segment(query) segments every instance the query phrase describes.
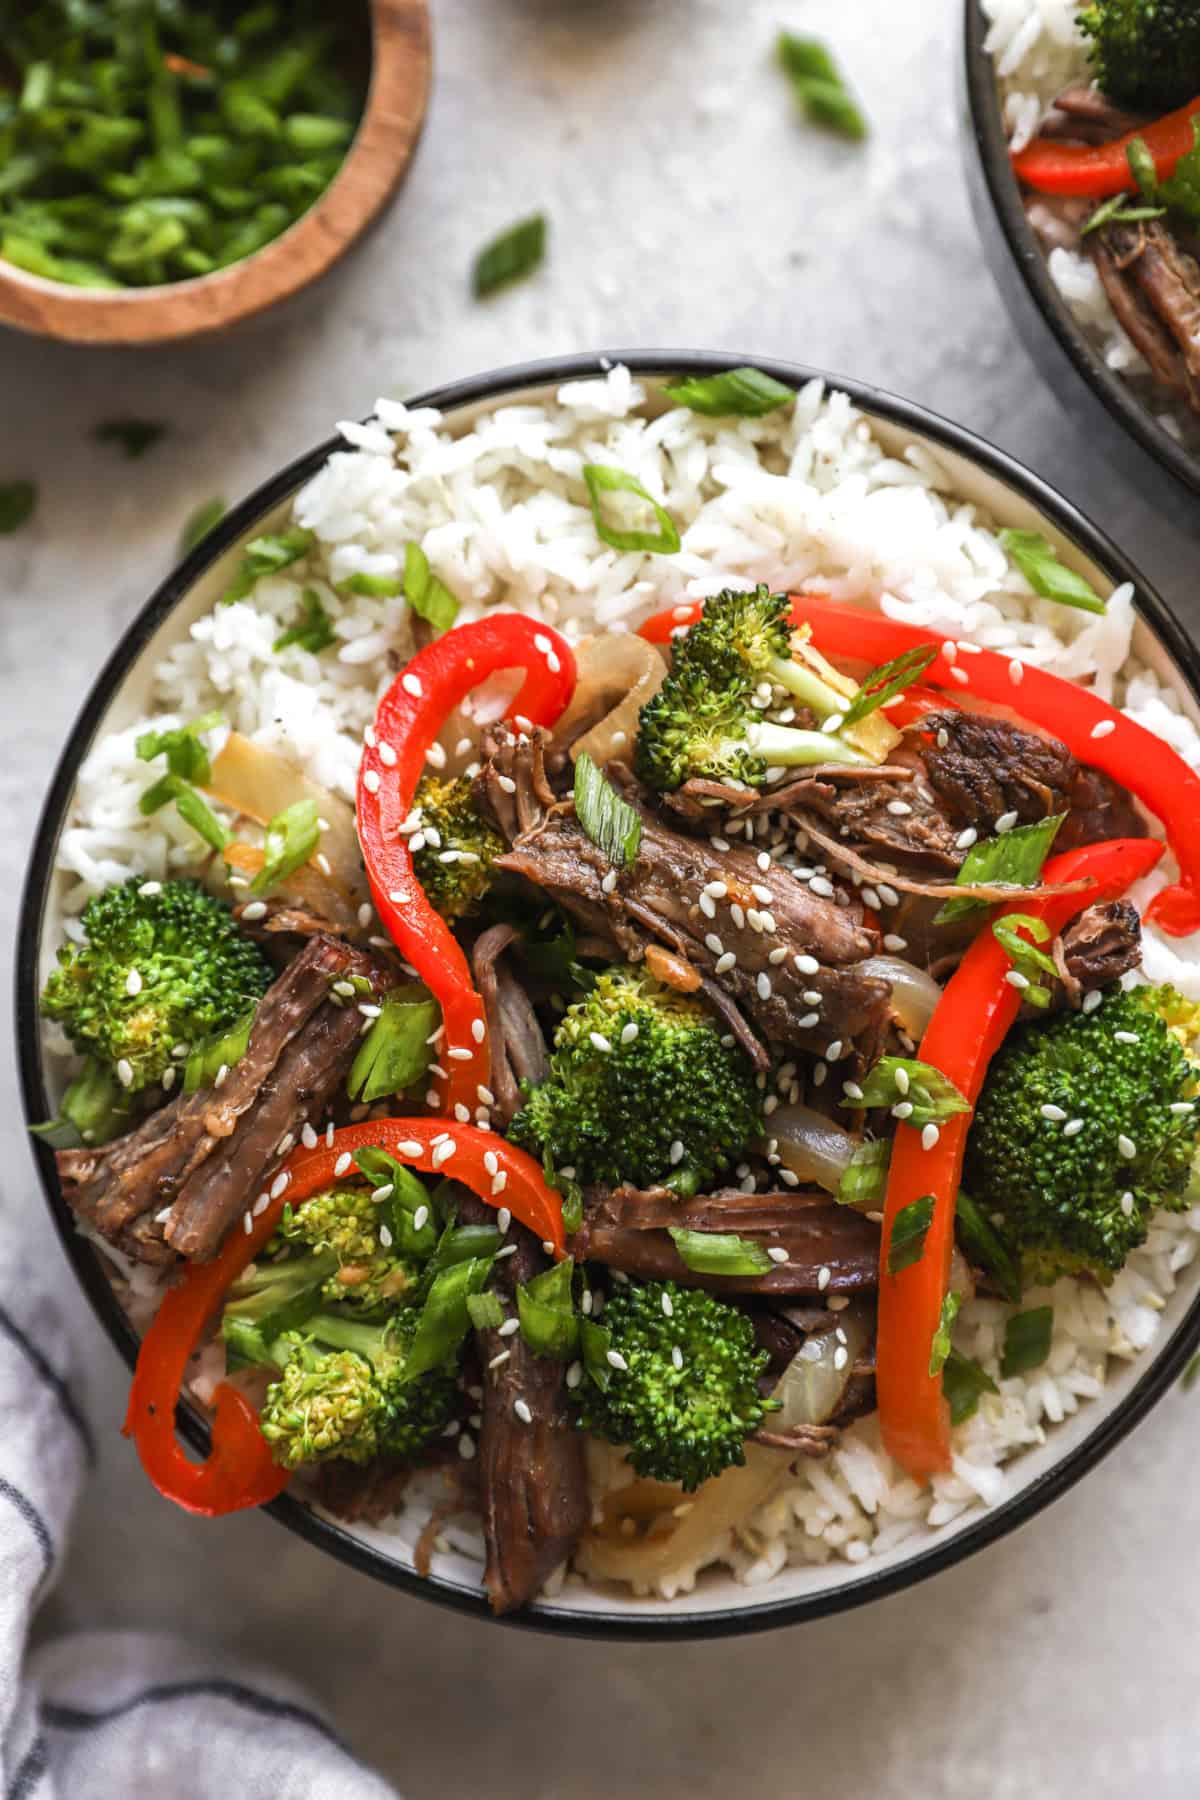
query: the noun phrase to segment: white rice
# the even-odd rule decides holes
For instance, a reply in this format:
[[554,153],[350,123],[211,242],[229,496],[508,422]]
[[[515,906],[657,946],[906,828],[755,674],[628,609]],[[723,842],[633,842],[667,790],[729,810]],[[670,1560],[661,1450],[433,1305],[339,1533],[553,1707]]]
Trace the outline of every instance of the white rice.
[[[1087,39],[1076,22],[1081,0],[981,0],[990,24],[985,47],[993,56],[1003,98],[1004,117],[1013,151],[1023,149],[1038,131],[1056,96],[1068,86],[1091,81]],[[1075,247],[1054,244],[1047,252],[1047,270],[1076,321],[1099,351],[1108,368],[1132,381],[1148,410],[1172,436],[1200,445],[1195,418],[1189,409],[1174,406],[1151,377],[1148,364],[1116,319],[1091,257]],[[1029,208],[1030,221],[1041,237],[1037,200]]]
[[[83,766],[60,852],[68,930],[92,893],[132,873],[155,878],[196,861],[198,845],[170,808],[143,819],[136,802],[155,772],[134,755],[137,733],[216,709],[255,741],[283,748],[317,780],[351,797],[362,732],[413,635],[404,602],[340,597],[332,584],[358,570],[390,574],[401,567],[405,543],[416,539],[469,617],[502,606],[552,621],[575,640],[595,628],[623,631],[654,608],[738,582],[818,587],[1092,685],[1200,768],[1200,736],[1172,693],[1129,655],[1134,594],[1119,588],[1100,618],[1037,600],[1008,561],[987,518],[953,496],[946,473],[924,447],[889,456],[845,396],[812,382],[789,407],[761,421],[708,420],[683,410],[646,408],[644,387],[621,367],[603,377],[562,387],[553,405],[504,405],[464,433],[447,430],[437,413],[381,402],[372,426],[342,428],[356,446],[337,454],[294,500],[294,516],[318,537],[306,564],[259,583],[250,599],[201,617],[157,668],[148,718],[100,740]],[[1163,1218],[1108,1291],[1064,1281],[1054,1290],[1054,1341],[1046,1366],[1005,1382],[955,1434],[955,1470],[922,1491],[883,1455],[873,1419],[853,1426],[827,1463],[806,1463],[723,1558],[741,1582],[759,1584],[788,1564],[863,1559],[1006,1495],[1005,1462],[1102,1391],[1110,1358],[1133,1358],[1156,1337],[1163,1305],[1200,1243],[1200,1209]],[[618,553],[599,543],[579,472],[591,460],[630,470],[679,523],[683,550],[670,558]],[[333,618],[340,645],[317,658],[294,648],[275,656],[274,638],[301,613],[303,588],[315,587]],[[954,1341],[997,1376],[1007,1306],[980,1298],[963,1306]],[[1200,953],[1145,931],[1146,973],[1200,999]],[[394,1526],[400,1545],[410,1544],[435,1486],[416,1482]],[[447,1528],[447,1542],[481,1555],[479,1531],[467,1524]],[[154,1298],[137,1270],[133,1311],[143,1321]],[[666,1587],[672,1594],[695,1584],[697,1569],[679,1569]],[[207,1391],[220,1372],[206,1361],[199,1378]],[[1039,13],[1056,17],[1066,8],[1044,0]],[[1165,876],[1144,883],[1143,902]],[[1005,18],[1029,10],[1015,0]]]

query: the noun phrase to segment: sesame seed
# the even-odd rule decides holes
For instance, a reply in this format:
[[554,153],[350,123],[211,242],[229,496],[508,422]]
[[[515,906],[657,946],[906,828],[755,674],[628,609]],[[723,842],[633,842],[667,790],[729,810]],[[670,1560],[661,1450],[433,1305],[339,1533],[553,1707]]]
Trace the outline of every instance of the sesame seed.
[[795,1188],[799,1185],[799,1177],[795,1172],[788,1168],[781,1167],[779,1171],[780,1178],[786,1186]]
[[760,884],[753,884],[751,892],[761,905],[769,905],[774,897],[770,889]]
[[883,904],[892,907],[899,906],[899,895],[890,885],[880,882],[878,886],[878,894]]
[[938,730],[936,737],[936,742],[938,747],[942,749],[948,748],[949,740],[949,732],[943,727]]
[[1063,1131],[1064,1137],[1073,1137],[1078,1135],[1084,1128],[1084,1119],[1076,1117],[1069,1120],[1064,1124]]
[[496,1253],[494,1260],[499,1260],[513,1256],[517,1253],[518,1247],[515,1243],[506,1246]]
[[[409,844],[410,851],[415,855],[426,847],[426,837],[423,832],[418,831],[411,836]],[[402,899],[404,896],[392,895],[392,899]]]
[[813,1084],[816,1088],[822,1086],[827,1077],[828,1071],[827,1066],[824,1061],[818,1061],[814,1066],[812,1077]]
[[901,800],[893,800],[887,803],[886,811],[894,817],[906,817],[912,813],[912,807],[907,803]]
[[332,992],[344,998],[353,998],[357,991],[352,982],[345,980],[340,980],[332,983]]
[[864,885],[861,890],[862,898],[866,905],[874,909],[878,909],[881,904],[880,898],[876,890],[872,887]]
[[835,1370],[839,1371],[845,1368],[849,1360],[849,1354],[847,1349],[843,1346],[838,1346],[834,1354],[833,1362]]
[[400,1143],[398,1147],[401,1155],[410,1158],[414,1158],[421,1155],[423,1147],[420,1143],[414,1140],[407,1140]]
[[491,1190],[493,1197],[499,1195],[506,1188],[508,1181],[508,1175],[507,1171],[501,1170],[493,1177]]
[[1110,735],[1116,728],[1116,720],[1106,719],[1098,722],[1092,729],[1090,735],[1092,739],[1101,739]]
[[1131,1191],[1127,1191],[1122,1194],[1120,1202],[1122,1212],[1127,1217],[1132,1217],[1134,1209],[1134,1196]]
[[895,1103],[891,1109],[892,1116],[902,1120],[911,1117],[915,1107],[911,1101],[904,1100]]
[[169,1092],[174,1086],[178,1070],[173,1066],[168,1066],[161,1079],[161,1084],[164,1091]]
[[702,914],[710,920],[716,917],[716,907],[714,902],[707,894],[702,892],[699,897],[699,907]]
[[780,965],[786,960],[788,953],[787,946],[777,946],[768,953],[768,962],[771,966],[776,967]]
[[483,1084],[478,1084],[476,1090],[478,1100],[486,1107],[492,1107],[495,1103],[495,1096],[491,1089]]
[[724,954],[724,948],[721,938],[714,933],[707,933],[704,940],[706,947],[714,957],[719,957]]
[[761,935],[765,930],[765,919],[763,913],[754,908],[746,908],[746,920],[752,930],[757,934]]
[[331,1120],[327,1125],[325,1131],[325,1140],[327,1148],[332,1148],[334,1143],[335,1129],[333,1122]]
[[423,693],[422,685],[418,677],[410,672],[406,672],[401,679],[401,686],[410,696],[420,698]]
[[726,952],[716,961],[714,972],[718,974],[726,973],[736,965],[737,958],[733,952]]
[[1019,685],[1023,679],[1024,669],[1022,662],[1016,658],[1009,661],[1008,670],[1009,677],[1014,685]]
[[472,1037],[477,1044],[481,1044],[484,1040],[486,1033],[486,1028],[483,1020],[476,1018],[471,1025],[471,1033]]
[[681,1162],[685,1153],[684,1146],[681,1140],[676,1139],[671,1143],[669,1151],[669,1160],[672,1166],[674,1166]]
[[907,1095],[910,1088],[910,1078],[907,1070],[901,1066],[895,1070],[895,1082],[898,1092],[902,1095]]
[[420,1231],[429,1220],[430,1213],[427,1205],[422,1204],[415,1211],[413,1217],[413,1225],[415,1230]]
[[565,1378],[568,1389],[574,1390],[579,1386],[583,1378],[584,1370],[581,1362],[575,1361],[568,1367]]
[[378,793],[381,783],[381,779],[377,771],[369,769],[364,772],[362,779],[364,787],[372,794]]
[[135,967],[128,972],[125,982],[125,993],[131,997],[137,996],[142,990],[143,983],[142,976]]
[[938,1126],[932,1122],[925,1125],[922,1131],[921,1137],[922,1149],[929,1151],[936,1146],[940,1138],[940,1132]]
[[502,1339],[510,1337],[516,1333],[520,1328],[519,1319],[514,1317],[505,1321],[498,1329],[498,1336]]
[[664,1314],[667,1318],[673,1317],[673,1303],[670,1295],[664,1290],[661,1295],[661,1307]]
[[723,881],[709,881],[703,892],[712,899],[717,900],[725,898],[728,892],[727,884]]
[[603,893],[608,894],[612,894],[616,889],[618,881],[616,870],[611,870],[606,873],[601,882],[601,888]]
[[826,1047],[825,1056],[828,1061],[834,1062],[840,1059],[843,1053],[844,1046],[842,1039],[835,1039]]
[[965,671],[955,667],[951,667],[950,672],[951,678],[960,685],[965,686],[968,684],[969,678]]
[[589,1035],[589,1040],[593,1048],[600,1052],[605,1053],[611,1052],[612,1046],[610,1040],[598,1031],[591,1031]]
[[733,902],[730,908],[731,917],[736,929],[741,930],[745,928],[746,920],[746,916],[744,910],[739,903]]
[[1065,1110],[1053,1103],[1043,1103],[1039,1109],[1042,1117],[1050,1122],[1063,1122],[1067,1117]]
[[1011,968],[1005,975],[1004,979],[1012,987],[1020,991],[1028,989],[1031,984],[1028,977],[1019,971]]
[[789,1259],[789,1254],[786,1248],[779,1246],[769,1246],[767,1253],[772,1262],[778,1265],[785,1264]]
[[794,958],[795,967],[801,974],[815,974],[819,972],[820,964],[816,958],[808,954],[798,955]]
[[385,1248],[390,1248],[393,1242],[393,1235],[389,1227],[385,1224],[380,1224],[378,1234],[380,1244]]
[[824,898],[833,898],[835,890],[832,883],[822,876],[814,876],[810,880],[808,885],[813,893]]
[[823,1292],[828,1287],[831,1277],[831,1271],[828,1266],[822,1266],[818,1272],[817,1281],[818,1289]]
[[820,1014],[816,1010],[801,1016],[796,1023],[800,1030],[812,1030],[820,1024]]
[[116,1070],[121,1085],[126,1088],[131,1087],[134,1079],[134,1072],[131,1064],[128,1059],[122,1058],[117,1061]]
[[718,836],[712,836],[709,841],[714,850],[721,854],[727,853],[730,848],[728,841],[722,837]]
[[860,1101],[864,1099],[864,1091],[858,1083],[852,1080],[848,1080],[843,1083],[843,1092],[849,1100]]
[[252,1208],[253,1216],[258,1217],[265,1211],[270,1202],[270,1195],[266,1192],[262,1192],[257,1198]]
[[371,1197],[374,1202],[381,1203],[391,1197],[394,1191],[395,1182],[388,1182],[381,1185],[373,1190]]
[[469,1048],[461,1046],[447,1048],[446,1054],[450,1060],[461,1061],[471,1060],[473,1053]]
[[361,1002],[358,1007],[360,1014],[369,1021],[373,1021],[381,1016],[382,1008],[372,1003]]
[[821,728],[826,733],[833,736],[845,722],[845,714],[840,712],[834,712],[825,719]]
[[277,1199],[285,1192],[291,1181],[290,1174],[285,1171],[277,1175],[270,1188],[271,1199]]
[[1098,1008],[1102,1001],[1102,994],[1100,990],[1094,990],[1084,996],[1081,1006],[1082,1013],[1089,1014]]
[[684,1364],[684,1360],[682,1350],[678,1344],[672,1347],[671,1355],[673,1367],[677,1372],[682,1371]]
[[620,1035],[620,1041],[624,1046],[636,1041],[639,1034],[639,1027],[636,1022],[631,1021],[622,1028]]
[[772,984],[769,976],[764,972],[760,972],[756,978],[756,991],[759,998],[764,1001],[770,998],[772,993]]
[[955,838],[956,848],[966,850],[975,845],[978,840],[978,831],[973,827],[967,827]]
[[150,880],[140,885],[137,891],[140,897],[152,897],[162,893],[162,885],[159,881]]
[[240,916],[244,922],[255,922],[265,917],[268,909],[265,903],[260,900],[255,900],[248,903],[241,909]]
[[243,1216],[243,1227],[246,1235],[251,1235],[253,1228],[253,1222],[250,1210],[246,1210]]
[[997,835],[1004,835],[1017,825],[1019,816],[1017,810],[1010,810],[999,816],[995,822],[994,829]]
[[956,661],[958,652],[957,644],[951,640],[945,640],[942,645],[942,654],[945,660],[952,664]]
[[1118,1042],[1129,1044],[1135,1044],[1139,1042],[1138,1034],[1123,1030],[1118,1030],[1113,1033],[1114,1040]]
[[453,1139],[446,1139],[435,1147],[431,1154],[431,1164],[435,1167],[439,1167],[456,1153],[457,1145]]
[[527,1402],[523,1398],[519,1398],[514,1402],[513,1409],[515,1416],[526,1424],[532,1423],[532,1412]]
[[[757,866],[762,873],[769,872],[772,866],[772,859],[766,851],[758,853],[756,859]],[[758,898],[765,903],[769,901],[771,897],[769,889],[764,894],[756,885],[753,890]]]
[[1187,1101],[1181,1102],[1171,1103],[1168,1108],[1169,1112],[1176,1115],[1183,1115],[1191,1113],[1195,1102]]
[[606,1353],[606,1360],[611,1367],[620,1372],[628,1372],[628,1365],[626,1359],[619,1351],[610,1348]]

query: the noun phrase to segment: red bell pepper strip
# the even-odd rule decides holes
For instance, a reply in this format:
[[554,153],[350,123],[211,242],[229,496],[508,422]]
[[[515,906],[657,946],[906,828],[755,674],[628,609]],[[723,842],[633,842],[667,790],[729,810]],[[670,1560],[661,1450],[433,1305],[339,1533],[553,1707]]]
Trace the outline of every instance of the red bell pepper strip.
[[[270,1501],[286,1487],[290,1472],[276,1464],[258,1427],[256,1411],[238,1390],[226,1382],[216,1388],[210,1455],[203,1463],[192,1463],[175,1437],[175,1414],[188,1364],[227,1291],[273,1235],[285,1205],[294,1206],[328,1188],[336,1178],[341,1157],[369,1144],[385,1150],[409,1167],[452,1174],[491,1206],[503,1205],[561,1257],[566,1251],[560,1197],[546,1185],[540,1166],[529,1156],[491,1133],[460,1124],[450,1132],[456,1150],[435,1162],[436,1140],[448,1136],[445,1121],[425,1118],[373,1120],[346,1128],[312,1150],[297,1149],[282,1168],[288,1182],[259,1215],[245,1214],[250,1228],[234,1227],[212,1262],[191,1264],[164,1298],[140,1346],[123,1430],[134,1438],[142,1466],[160,1493],[190,1512],[216,1517]],[[495,1157],[496,1176],[486,1167],[488,1157]]]
[[[957,1192],[972,1114],[960,1113],[943,1121],[934,1147],[923,1149],[921,1131],[898,1124],[890,1164],[882,1236],[877,1338],[877,1389],[882,1437],[886,1449],[909,1474],[921,1479],[951,1466],[950,1423],[940,1373],[930,1375],[931,1346],[948,1288]],[[946,986],[921,1042],[920,1058],[945,1073],[974,1107],[990,1062],[1014,1022],[1021,1003],[1020,991],[1005,980],[1012,963],[991,929],[982,929]],[[1090,877],[1095,884],[1082,893],[1061,893],[1034,900],[1019,900],[994,914],[1018,913],[1042,919],[1054,934],[1087,906],[1117,898],[1156,864],[1164,846],[1152,839],[1119,839],[1087,846],[1049,860],[1042,878],[1052,885]],[[920,1259],[895,1275],[888,1273],[888,1256],[895,1219],[905,1206],[932,1193],[933,1215]]]
[[1094,146],[1060,142],[1040,137],[1012,157],[1013,170],[1025,185],[1043,193],[1084,196],[1100,199],[1126,191],[1139,191],[1128,160],[1128,147],[1139,137],[1152,155],[1159,181],[1170,177],[1180,159],[1194,148],[1193,120],[1200,117],[1200,95],[1182,106],[1140,130],[1133,130],[1110,142]]
[[958,708],[958,703],[942,692],[923,686],[915,686],[903,691],[896,701],[883,709],[883,715],[888,722],[899,729],[915,724],[930,714]]
[[[1152,897],[1144,916],[1173,937],[1200,931],[1200,778],[1167,743],[1085,688],[995,652],[952,646],[948,657],[945,642],[927,630],[815,594],[792,595],[793,624],[812,626],[814,644],[827,657],[880,665],[915,647],[942,642],[942,652],[922,675],[922,692],[948,688],[947,704],[971,695],[1006,707],[1060,739],[1080,762],[1104,771],[1133,793],[1162,823],[1183,878]],[[682,608],[667,608],[640,628],[650,642],[668,642],[673,629],[686,622],[673,616]],[[703,603],[695,602],[695,619],[701,615]],[[885,715],[899,723],[896,708]]]
[[488,1085],[490,1070],[484,1007],[474,988],[465,955],[446,922],[431,906],[415,873],[408,840],[400,831],[411,809],[429,748],[451,711],[491,674],[520,668],[526,677],[507,715],[517,726],[553,725],[572,696],[576,664],[569,644],[549,627],[517,614],[495,614],[452,630],[416,654],[382,698],[361,759],[357,795],[358,830],[374,905],[389,935],[441,1004],[445,1033],[438,1060],[447,1070],[446,1113],[461,1105],[472,1112],[480,1105],[479,1087]]
[[668,645],[679,631],[686,629],[698,622],[704,612],[704,602],[697,600],[680,602],[653,615],[638,628],[638,635],[652,644]]

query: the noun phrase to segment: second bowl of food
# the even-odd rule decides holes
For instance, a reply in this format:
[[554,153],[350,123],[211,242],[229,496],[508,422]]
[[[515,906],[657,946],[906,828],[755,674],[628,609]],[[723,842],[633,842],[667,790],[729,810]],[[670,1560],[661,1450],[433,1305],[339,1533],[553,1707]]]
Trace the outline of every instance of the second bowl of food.
[[[1200,265],[1196,260],[1200,212],[1200,8],[1190,0],[1155,7],[1113,0],[966,0],[966,72],[977,212],[1003,290],[1046,376],[1073,403],[1096,399],[1125,436],[1113,445],[1132,473],[1145,478],[1145,451],[1187,486],[1200,491]],[[1084,385],[1067,373],[1063,353]]]
[[749,368],[723,356],[645,354],[506,370],[351,424],[231,514],[154,597],[113,654],[65,750],[34,852],[21,929],[19,1016],[25,1090],[49,1202],[93,1302],[135,1370],[128,1423],[146,1473],[168,1498],[204,1514],[260,1503],[330,1551],[420,1594],[548,1627],[641,1634],[751,1629],[864,1601],[938,1569],[1027,1518],[1110,1448],[1176,1376],[1198,1336],[1195,1071],[1200,1054],[1200,757],[1194,652],[1164,605],[1106,539],[1034,477],[966,433],[892,397],[785,365]]

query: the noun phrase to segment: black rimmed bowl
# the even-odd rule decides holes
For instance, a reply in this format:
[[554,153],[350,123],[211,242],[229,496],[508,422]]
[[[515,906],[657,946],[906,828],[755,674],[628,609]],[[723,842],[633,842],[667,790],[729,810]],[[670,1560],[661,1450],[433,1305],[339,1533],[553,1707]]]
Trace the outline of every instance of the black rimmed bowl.
[[[936,1573],[1017,1527],[1065,1491],[1132,1429],[1177,1377],[1200,1341],[1200,1258],[1168,1301],[1156,1342],[1131,1363],[1112,1367],[1104,1392],[1009,1465],[1011,1497],[990,1510],[972,1510],[938,1530],[924,1527],[903,1545],[864,1562],[786,1569],[765,1588],[741,1587],[726,1573],[704,1576],[694,1592],[669,1602],[573,1586],[511,1622],[549,1631],[598,1636],[680,1638],[740,1633],[794,1623],[868,1602]],[[294,463],[235,509],[154,594],[117,644],[64,746],[33,846],[18,932],[16,1020],[25,1109],[30,1123],[49,1117],[57,1097],[42,1048],[37,1005],[39,982],[61,936],[56,850],[71,807],[80,765],[98,734],[121,727],[142,712],[153,668],[224,587],[244,541],[276,525],[291,497],[340,443],[332,439]],[[1036,476],[968,432],[918,407],[861,383],[834,377],[830,384],[846,392],[895,454],[911,441],[926,445],[948,471],[957,492],[983,506],[999,523],[1044,531],[1071,565],[1102,588],[1133,581],[1137,594],[1136,654],[1173,685],[1192,716],[1200,721],[1200,662],[1186,634],[1164,603],[1102,532]],[[490,1616],[479,1587],[480,1565],[456,1554],[438,1554],[431,1578],[418,1578],[411,1564],[412,1539],[339,1523],[286,1494],[267,1509],[276,1519],[327,1552],[401,1589],[485,1619]],[[617,360],[645,378],[676,372],[713,374],[749,359],[700,353],[636,352],[538,363],[477,377],[420,397],[414,404],[439,407],[458,428],[501,403],[545,397],[562,381],[595,375]],[[106,1264],[75,1225],[60,1196],[51,1153],[34,1143],[45,1197],[73,1268],[119,1353],[132,1365],[138,1340],[109,1283]],[[186,1440],[201,1450],[208,1436],[198,1412],[188,1404],[178,1418]],[[779,380],[798,387],[818,372],[793,364],[759,363]],[[129,1479],[142,1479],[130,1452]]]
[[[1200,533],[1200,511],[1192,497],[1200,494],[1200,450],[1193,451],[1173,436],[1147,404],[1145,390],[1109,368],[1093,340],[1077,321],[1050,274],[1045,255],[1026,216],[1020,186],[1012,170],[1002,110],[1002,97],[993,59],[985,47],[989,24],[979,0],[965,0],[964,25],[965,120],[967,175],[973,210],[987,259],[1020,336],[1046,382],[1082,427],[1101,441],[1123,475],[1157,504],[1171,506],[1177,521]],[[1163,484],[1158,470],[1165,470],[1187,493]]]

